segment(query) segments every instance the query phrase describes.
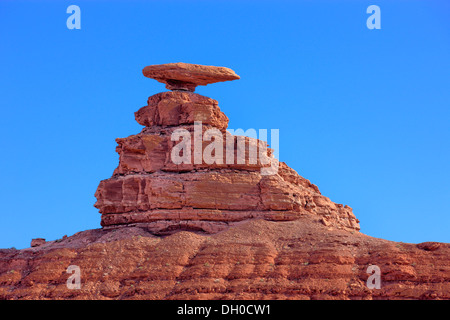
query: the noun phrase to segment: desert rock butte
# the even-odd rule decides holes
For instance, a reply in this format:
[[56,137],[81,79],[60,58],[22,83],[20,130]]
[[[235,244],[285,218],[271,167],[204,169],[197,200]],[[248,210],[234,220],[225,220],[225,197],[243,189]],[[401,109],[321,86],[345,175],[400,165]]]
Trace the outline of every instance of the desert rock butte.
[[[148,98],[147,104],[135,113],[136,121],[144,127],[140,133],[116,140],[119,163],[111,177],[100,182],[97,190],[95,207],[100,211],[102,228],[84,231],[52,241],[36,238],[29,249],[0,249],[0,299],[450,299],[450,244],[431,242],[417,244],[399,243],[367,236],[360,232],[359,222],[348,205],[338,204],[321,194],[318,188],[287,165],[274,158],[266,143],[257,139],[236,137],[227,132],[228,118],[220,109],[216,100],[194,93],[195,86],[239,79],[235,72],[228,68],[176,63],[144,67],[143,74],[165,84],[170,91],[156,94]],[[172,159],[179,142],[173,135],[183,131],[186,139],[195,140],[197,135],[203,136],[209,129],[216,133],[215,137],[233,147],[232,162],[195,160],[196,153],[207,153],[211,140],[182,150],[188,162],[176,163]],[[69,289],[66,284],[69,275],[66,271],[71,264],[81,269],[81,289]],[[381,289],[372,289],[367,286],[370,265],[380,267]],[[252,145],[263,157],[253,162],[250,151]],[[275,163],[277,169],[270,174],[263,173]],[[198,122],[202,124],[200,133],[196,131]],[[241,155],[243,161],[235,160]]]

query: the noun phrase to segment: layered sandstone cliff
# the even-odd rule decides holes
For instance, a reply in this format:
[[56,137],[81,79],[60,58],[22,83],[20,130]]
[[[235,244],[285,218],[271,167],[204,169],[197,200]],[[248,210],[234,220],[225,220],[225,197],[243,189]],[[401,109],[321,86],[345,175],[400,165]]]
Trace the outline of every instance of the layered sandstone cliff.
[[[332,224],[340,228],[359,230],[359,225],[350,207],[336,204],[321,194],[316,186],[300,176],[284,163],[279,163],[272,156],[266,142],[251,138],[242,139],[227,132],[228,119],[219,108],[217,101],[191,92],[174,91],[160,93],[150,97],[147,105],[136,112],[136,121],[146,127],[139,134],[118,139],[119,165],[111,178],[101,182],[96,193],[97,201],[95,205],[102,214],[101,226],[108,227],[127,225],[146,227],[154,232],[165,233],[177,230],[195,230],[213,233],[223,230],[236,222],[256,218],[278,221],[293,220],[305,213],[320,216],[326,224]],[[181,142],[173,137],[181,130],[189,135],[189,161],[177,164],[173,158],[174,150]],[[220,157],[208,162],[204,157],[215,138],[207,140],[204,135],[211,129],[218,134],[221,141]],[[196,161],[195,139],[199,141],[200,161]],[[257,150],[257,156],[253,159],[251,151],[253,145]],[[268,175],[263,170],[270,171],[275,162],[276,166]],[[195,123],[202,125],[197,131]]]

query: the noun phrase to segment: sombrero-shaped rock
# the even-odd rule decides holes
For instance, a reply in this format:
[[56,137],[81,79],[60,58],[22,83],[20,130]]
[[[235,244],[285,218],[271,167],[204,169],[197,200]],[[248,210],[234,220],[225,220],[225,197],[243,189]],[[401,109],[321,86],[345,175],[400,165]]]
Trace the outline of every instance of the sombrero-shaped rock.
[[143,71],[144,76],[157,80],[159,82],[166,84],[166,88],[170,90],[181,90],[194,92],[197,85],[206,85],[218,82],[228,81],[240,79],[240,77],[231,69],[224,67],[208,66],[184,63],[168,63],[170,64],[153,65],[145,67]]

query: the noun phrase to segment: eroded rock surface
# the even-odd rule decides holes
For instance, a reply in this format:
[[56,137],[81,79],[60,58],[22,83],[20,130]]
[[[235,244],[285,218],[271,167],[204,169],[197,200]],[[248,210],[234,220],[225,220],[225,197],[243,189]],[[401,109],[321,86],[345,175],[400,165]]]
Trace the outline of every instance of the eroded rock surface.
[[170,90],[180,90],[193,92],[198,85],[205,85],[220,82],[240,79],[240,77],[231,69],[224,67],[208,66],[195,64],[181,63],[168,63],[170,64],[153,65],[145,67],[143,71],[144,76],[157,80],[159,82],[166,84],[166,88]]
[[[450,244],[419,245],[395,242],[370,237],[360,233],[325,226],[314,215],[306,215],[294,221],[275,222],[258,219],[243,221],[221,232],[209,235],[188,231],[182,231],[166,236],[156,236],[144,228],[128,227],[107,230],[101,229],[83,231],[67,238],[48,242],[42,246],[20,250],[10,249],[0,250],[0,299],[351,299],[450,299]],[[367,288],[367,268],[371,265],[379,266],[381,273],[381,289],[371,289]],[[66,270],[72,264],[81,269],[81,289],[68,289],[66,283],[70,275]]]
[[[116,150],[119,154],[119,165],[111,178],[101,181],[96,193],[96,206],[102,215],[101,223],[102,227],[135,226],[145,226],[151,231],[157,233],[168,233],[180,230],[196,230],[211,233],[221,231],[240,221],[257,218],[278,221],[294,220],[305,214],[320,216],[323,224],[351,230],[359,230],[359,224],[350,207],[335,203],[320,193],[318,188],[285,164],[276,162],[267,143],[257,139],[237,137],[227,132],[228,118],[220,109],[216,100],[189,92],[174,91],[159,93],[149,98],[147,106],[143,107],[135,113],[137,122],[145,126],[141,133],[117,140],[118,145]],[[190,162],[176,163],[173,158],[174,150],[180,142],[173,134],[182,129],[190,140]],[[221,154],[220,160],[208,161],[203,156],[215,138],[221,140],[220,152],[216,147],[214,155]],[[207,130],[214,130],[217,134],[214,139],[204,140]],[[263,169],[270,167],[275,163],[277,167],[273,174],[264,174]],[[197,146],[200,151],[200,161],[195,161]],[[251,150],[257,150],[255,158]],[[196,124],[201,123],[200,130]]]
[[[135,112],[136,120],[145,127],[140,133],[116,140],[119,163],[111,178],[101,181],[95,194],[103,228],[84,231],[52,241],[34,239],[29,249],[0,249],[0,299],[450,299],[450,244],[434,242],[415,244],[399,243],[370,237],[359,232],[359,223],[349,206],[335,203],[320,193],[317,187],[284,163],[276,161],[266,143],[252,138],[238,138],[227,131],[228,119],[214,100],[191,92],[198,85],[228,80],[228,70],[195,67],[176,64],[168,68],[146,68],[143,73],[165,83],[175,91],[156,94],[148,99],[148,105]],[[367,285],[368,267],[374,265],[380,268],[381,289],[370,289]],[[69,265],[78,267],[81,272],[81,287],[73,290],[67,286]],[[191,161],[175,163],[173,154],[179,155],[177,133],[193,143],[181,151]],[[227,142],[209,153],[215,161],[203,157],[210,149],[212,141]],[[195,144],[197,137],[204,137],[211,129],[215,133],[214,138]],[[251,150],[258,150],[256,160]],[[194,159],[200,154],[200,162]]]

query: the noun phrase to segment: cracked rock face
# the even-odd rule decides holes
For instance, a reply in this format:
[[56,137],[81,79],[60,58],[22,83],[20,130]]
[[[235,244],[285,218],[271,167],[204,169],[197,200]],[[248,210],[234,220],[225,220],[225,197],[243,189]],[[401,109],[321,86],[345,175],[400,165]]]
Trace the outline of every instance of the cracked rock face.
[[[102,215],[101,226],[109,228],[128,226],[143,226],[155,233],[172,233],[179,230],[191,230],[213,233],[223,230],[241,221],[258,218],[274,221],[296,220],[303,215],[319,216],[323,224],[349,230],[359,230],[359,224],[350,207],[335,203],[321,194],[316,186],[300,176],[284,163],[278,163],[272,156],[272,151],[265,142],[251,138],[239,138],[227,132],[228,118],[220,109],[216,100],[190,92],[173,91],[160,93],[150,97],[147,106],[141,108],[135,114],[137,122],[146,127],[138,134],[116,140],[118,144],[116,150],[119,154],[119,164],[111,178],[101,181],[95,194],[97,201],[95,205]],[[180,141],[174,138],[174,133],[182,129],[191,142],[189,146],[190,162],[174,163],[173,153]],[[216,138],[222,141],[221,147],[214,150],[214,155],[222,154],[221,158],[212,162],[201,157],[200,161],[195,161],[196,147],[203,156]],[[202,138],[209,129],[217,130],[215,138],[194,144],[199,133]],[[271,167],[275,162],[277,166],[273,174],[264,174],[263,169]],[[251,146],[255,147],[261,157],[251,157]],[[201,121],[201,130],[195,126]],[[226,161],[229,154],[232,161]]]

